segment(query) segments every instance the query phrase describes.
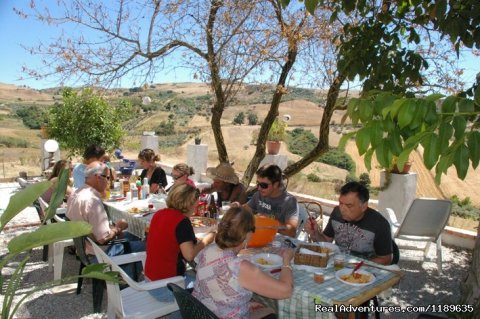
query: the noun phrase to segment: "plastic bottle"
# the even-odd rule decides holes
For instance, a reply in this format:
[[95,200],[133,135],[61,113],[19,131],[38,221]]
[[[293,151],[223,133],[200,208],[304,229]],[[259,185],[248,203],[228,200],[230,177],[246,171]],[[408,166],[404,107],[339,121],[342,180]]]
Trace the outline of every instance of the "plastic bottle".
[[136,183],[131,183],[130,185],[130,189],[132,201],[134,201],[138,199],[138,190],[135,184]]
[[145,177],[143,180],[142,191],[142,199],[146,199],[149,195],[149,191],[150,187],[148,183],[148,178]]
[[135,184],[136,188],[137,188],[138,198],[139,200],[143,199],[142,192],[142,184],[140,180],[138,179]]
[[128,178],[124,178],[122,182],[122,184],[123,196],[125,197],[127,196],[127,192],[131,191],[130,190],[130,184]]

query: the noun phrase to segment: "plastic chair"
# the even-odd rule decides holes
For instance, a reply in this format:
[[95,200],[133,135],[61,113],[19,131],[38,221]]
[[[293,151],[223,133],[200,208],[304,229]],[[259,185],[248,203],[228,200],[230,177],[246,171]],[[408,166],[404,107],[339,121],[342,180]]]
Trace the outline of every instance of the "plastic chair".
[[135,318],[139,319],[144,318],[158,318],[179,310],[176,302],[161,302],[152,296],[147,292],[150,290],[166,287],[168,283],[174,283],[183,287],[184,285],[184,279],[181,275],[161,280],[146,282],[136,282],[125,273],[119,265],[129,263],[140,261],[144,262],[146,256],[145,252],[127,254],[113,257],[109,257],[102,249],[89,238],[87,238],[90,242],[95,252],[96,257],[99,263],[105,263],[109,265],[112,270],[118,272],[122,278],[130,286],[121,291],[118,283],[107,281],[108,308],[107,312],[108,318]]
[[[318,226],[319,231],[322,232],[323,230],[323,211],[320,203],[316,201],[310,200],[304,200],[302,201],[298,201],[299,221],[298,219],[297,233],[296,238],[304,240],[307,237],[305,232],[303,232],[305,225],[308,221],[309,218],[313,218],[316,222]],[[312,242],[311,238],[308,238],[308,241]]]
[[169,290],[173,292],[174,296],[179,307],[182,318],[208,319],[217,319],[219,318],[200,301],[190,294],[191,293],[175,284],[169,283],[167,286]]
[[[68,239],[56,242],[48,246],[48,270],[51,271],[53,266],[54,280],[58,280],[61,279],[63,264],[64,249],[67,247],[74,246],[73,239]],[[53,222],[65,222],[65,220],[57,215],[59,213],[64,214],[67,208],[59,208],[56,210],[56,214],[53,218]],[[38,201],[44,213],[49,208],[49,204],[44,201],[43,198],[39,197]],[[48,224],[52,222],[52,220],[47,220],[46,223]]]
[[390,214],[390,218],[394,231],[394,238],[402,240],[426,242],[425,247],[398,245],[400,249],[423,250],[423,258],[425,262],[431,243],[436,243],[437,256],[436,261],[438,269],[438,273],[442,274],[442,247],[441,234],[447,223],[452,209],[452,204],[450,200],[427,198],[417,198],[411,204],[401,224],[398,223],[394,214]]

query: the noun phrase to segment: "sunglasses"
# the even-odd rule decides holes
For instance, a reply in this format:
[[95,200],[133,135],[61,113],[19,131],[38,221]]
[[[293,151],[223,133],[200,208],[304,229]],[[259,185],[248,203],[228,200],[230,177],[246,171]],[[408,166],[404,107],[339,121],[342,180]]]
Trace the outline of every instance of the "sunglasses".
[[185,175],[177,175],[179,176],[172,175],[172,179],[175,180],[177,180],[184,176]]
[[110,176],[109,175],[101,174],[97,176],[100,176],[108,180],[110,180]]
[[271,184],[269,183],[261,182],[257,182],[257,187],[259,187],[263,189],[267,189]]

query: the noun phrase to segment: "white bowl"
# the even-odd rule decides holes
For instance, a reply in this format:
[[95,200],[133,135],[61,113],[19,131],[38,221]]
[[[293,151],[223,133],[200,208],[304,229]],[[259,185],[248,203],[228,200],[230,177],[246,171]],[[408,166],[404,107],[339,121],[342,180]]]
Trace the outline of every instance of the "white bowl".
[[349,282],[342,279],[341,276],[347,275],[351,274],[351,273],[353,269],[351,268],[344,268],[340,270],[335,272],[335,275],[338,280],[346,284],[354,286],[364,286],[368,285],[372,283],[376,280],[376,277],[371,273],[367,271],[360,269],[355,272],[357,273],[370,276],[370,281],[365,283],[359,283]]
[[282,266],[283,262],[283,258],[280,256],[275,254],[267,253],[260,253],[251,257],[251,262],[255,264],[257,266],[263,269],[269,270],[272,269],[279,268]]

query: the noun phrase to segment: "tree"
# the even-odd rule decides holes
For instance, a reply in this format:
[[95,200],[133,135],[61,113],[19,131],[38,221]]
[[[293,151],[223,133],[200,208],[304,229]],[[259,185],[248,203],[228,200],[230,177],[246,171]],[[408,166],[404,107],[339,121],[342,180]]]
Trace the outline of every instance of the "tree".
[[93,144],[98,144],[108,150],[112,150],[119,146],[123,133],[120,123],[120,116],[116,109],[111,106],[102,98],[94,94],[92,90],[86,89],[79,94],[71,89],[64,89],[62,93],[63,99],[63,104],[58,104],[50,108],[50,112],[48,132],[50,136],[58,141],[64,147],[70,150],[72,155],[81,154],[88,145]]

